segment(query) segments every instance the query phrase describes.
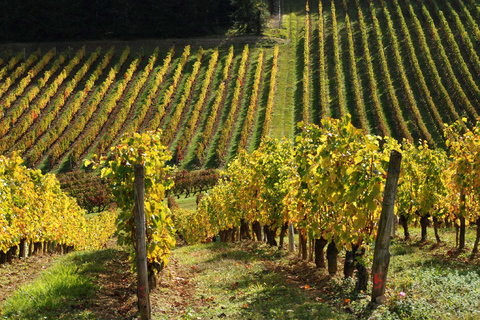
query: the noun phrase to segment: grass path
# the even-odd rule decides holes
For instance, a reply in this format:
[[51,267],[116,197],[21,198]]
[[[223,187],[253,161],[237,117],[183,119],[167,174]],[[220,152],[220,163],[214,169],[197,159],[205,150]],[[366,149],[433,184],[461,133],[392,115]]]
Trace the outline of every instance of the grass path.
[[180,247],[175,250],[171,264],[166,270],[169,275],[164,281],[168,283],[170,277],[175,284],[163,288],[152,296],[152,306],[161,312],[152,318],[157,319],[208,319],[215,318],[238,319],[349,319],[348,315],[335,307],[320,303],[321,296],[325,296],[313,283],[314,279],[321,281],[322,277],[318,275],[312,267],[305,263],[302,268],[292,269],[286,252],[272,248],[265,244],[250,242],[243,242],[239,244],[213,243]]
[[[325,270],[316,268],[313,263],[302,261],[292,254],[258,242],[244,241],[233,244],[215,242],[195,245],[178,245],[173,251],[169,264],[162,272],[158,286],[151,294],[152,319],[392,319],[478,319],[480,307],[480,260],[478,255],[472,259],[469,252],[458,253],[452,246],[455,241],[455,229],[441,230],[440,236],[444,242],[439,246],[432,240],[420,244],[420,229],[411,228],[412,239],[406,242],[397,238],[391,245],[391,257],[386,295],[387,303],[374,311],[369,309],[370,292],[355,292],[353,279],[344,280],[342,270],[344,251],[339,256],[339,272],[331,278]],[[126,252],[111,242],[107,249],[87,252],[74,252],[64,256],[50,255],[35,257],[0,266],[0,319],[133,319],[136,313],[136,277],[131,272]],[[468,227],[467,247],[471,248],[475,234],[475,227]],[[365,255],[370,262],[373,252],[373,248]],[[406,297],[400,297],[399,292],[404,292]]]

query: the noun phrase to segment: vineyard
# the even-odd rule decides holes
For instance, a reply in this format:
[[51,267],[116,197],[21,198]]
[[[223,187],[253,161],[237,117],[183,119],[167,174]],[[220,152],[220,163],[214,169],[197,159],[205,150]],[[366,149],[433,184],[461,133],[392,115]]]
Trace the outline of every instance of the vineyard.
[[[282,0],[279,31],[269,28],[263,36],[176,40],[109,42],[28,46],[28,50],[1,44],[0,68],[0,208],[0,265],[34,254],[102,249],[113,233],[130,261],[126,269],[136,270],[137,249],[134,211],[138,210],[136,182],[138,166],[143,168],[145,181],[144,212],[149,285],[158,286],[156,275],[167,267],[169,276],[161,280],[187,287],[191,273],[201,273],[190,264],[189,276],[175,277],[178,260],[195,247],[207,257],[213,249],[250,269],[256,260],[271,271],[288,273],[287,279],[308,292],[310,279],[288,271],[290,262],[265,262],[294,253],[272,253],[271,247],[283,247],[298,248],[297,264],[323,269],[325,278],[317,283],[318,297],[313,303],[330,299],[328,306],[346,315],[365,316],[367,295],[371,287],[386,283],[386,274],[374,273],[371,262],[385,193],[389,158],[397,149],[403,156],[395,205],[398,235],[405,255],[410,254],[413,233],[425,252],[428,226],[433,226],[435,259],[440,256],[459,269],[478,272],[480,161],[480,2],[476,0],[435,1],[431,0]],[[386,289],[375,303],[390,302],[381,315],[395,314],[394,319],[423,318],[417,307],[431,305],[405,297],[405,292],[420,292],[412,279],[401,278],[404,282]],[[457,301],[428,315],[438,316],[446,309],[455,317],[471,317],[480,306],[476,300],[466,307]],[[327,281],[340,279],[338,266],[343,264],[343,276],[335,294],[321,290]],[[251,313],[247,302],[232,311],[239,319]],[[184,209],[175,202],[187,197],[196,210]],[[197,301],[215,304],[205,291]],[[240,296],[226,297],[222,303],[236,304]],[[240,241],[238,252],[222,245]],[[237,292],[238,282],[231,282],[228,290]],[[318,316],[316,309],[300,311]],[[345,286],[354,294],[345,298]],[[466,294],[479,295],[469,286]],[[185,247],[174,247],[179,239]],[[187,314],[187,306],[176,306]],[[190,295],[182,291],[181,300]]]
[[466,116],[472,124],[478,119],[480,95],[480,61],[478,50],[480,16],[474,1],[458,0],[452,2],[377,0],[361,1],[343,0],[314,2],[302,5],[292,1],[285,2],[282,22],[284,38],[245,44],[238,40],[232,44],[207,45],[183,46],[161,43],[161,48],[108,47],[92,46],[61,50],[56,47],[30,52],[6,51],[2,58],[0,88],[0,151],[5,156],[18,151],[28,166],[47,172],[75,171],[82,167],[82,160],[95,154],[105,155],[124,133],[164,129],[163,142],[175,153],[172,162],[188,170],[222,167],[243,149],[250,152],[257,148],[263,136],[293,139],[298,121],[319,124],[323,117],[342,118],[349,112],[355,125],[369,133],[414,141],[425,140],[432,146],[444,147],[443,126]]

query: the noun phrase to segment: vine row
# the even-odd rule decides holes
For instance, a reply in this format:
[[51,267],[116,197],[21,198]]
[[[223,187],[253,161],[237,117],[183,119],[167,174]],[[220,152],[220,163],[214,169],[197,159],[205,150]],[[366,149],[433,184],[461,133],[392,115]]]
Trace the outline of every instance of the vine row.
[[376,82],[373,70],[373,65],[368,43],[368,37],[366,29],[366,25],[364,19],[363,13],[359,5],[359,1],[355,0],[358,12],[359,23],[361,31],[361,38],[362,42],[363,54],[367,70],[370,89],[374,110],[377,127],[376,127],[380,135],[385,136],[390,136],[389,130],[386,124],[385,118],[379,101]]
[[430,31],[431,35],[432,35],[441,58],[441,62],[449,78],[448,80],[452,82],[451,85],[459,101],[466,110],[471,120],[475,123],[478,118],[478,115],[465,93],[454,72],[453,69],[441,40],[434,22],[430,14],[425,5],[421,4],[423,14],[427,21]]
[[398,100],[396,96],[388,66],[387,61],[385,56],[384,47],[382,39],[382,34],[378,20],[375,13],[375,9],[371,0],[370,1],[370,9],[372,17],[373,23],[373,27],[377,44],[379,54],[386,88],[391,105],[390,111],[392,111],[392,115],[396,128],[397,133],[399,137],[404,138],[413,142],[413,138],[410,133],[406,125],[401,112]]
[[117,114],[115,120],[111,124],[108,130],[100,140],[95,151],[95,154],[99,155],[103,153],[108,146],[113,142],[119,131],[122,127],[141,89],[144,85],[148,78],[158,57],[159,50],[157,46],[153,53],[150,57],[147,65],[143,71],[132,86],[127,94],[127,98],[123,101]]
[[462,74],[463,79],[468,83],[468,87],[473,95],[476,96],[477,102],[480,102],[480,90],[476,83],[468,66],[461,53],[459,46],[451,29],[445,17],[443,12],[439,8],[434,1],[435,10],[440,22],[441,27],[449,45],[450,49],[453,53],[456,60],[456,64],[461,68]]
[[[73,113],[67,112],[57,123],[58,127],[56,130],[62,131],[61,140],[56,144],[63,142],[68,145],[75,140],[78,135],[83,131],[85,126],[105,96],[109,88],[115,79],[116,75],[120,69],[130,52],[130,48],[128,46],[123,52],[117,64],[110,71],[108,75],[101,85],[96,90],[83,109],[83,113],[71,123],[71,117],[73,117]],[[42,151],[34,150],[27,158],[27,163],[33,163],[42,155]],[[52,136],[59,138],[60,134],[52,130]],[[69,124],[69,128],[65,129]],[[60,149],[64,146],[60,145]],[[48,137],[44,138],[48,140]],[[59,148],[58,146],[53,148]]]
[[[186,147],[190,141],[192,137],[203,107],[207,96],[208,90],[211,84],[211,80],[215,70],[216,65],[218,60],[219,54],[218,48],[216,48],[211,57],[209,63],[203,83],[201,89],[200,95],[194,106],[189,119],[188,119],[181,137],[176,147],[177,155],[182,155]],[[228,74],[228,68],[222,78],[224,82]],[[233,46],[230,46],[230,51],[233,59]]]
[[148,125],[148,131],[152,131],[158,128],[163,117],[165,113],[166,107],[170,104],[172,96],[182,75],[183,69],[185,65],[190,54],[190,46],[186,46],[178,64],[175,70],[173,77],[173,83],[169,87],[164,94],[162,102],[156,107],[156,111],[150,121]]
[[271,73],[269,90],[267,103],[265,111],[265,118],[262,127],[262,137],[268,136],[269,131],[273,108],[275,91],[276,87],[276,81],[278,70],[278,62],[279,48],[277,44],[274,49],[273,57],[273,61]]
[[431,93],[427,85],[424,75],[417,57],[415,51],[409,30],[404,17],[401,9],[397,0],[393,0],[394,5],[398,16],[400,21],[400,25],[407,47],[409,53],[408,55],[409,57],[415,72],[414,73],[417,81],[423,94],[423,101],[427,106],[430,114],[433,119],[438,132],[441,134],[444,129],[444,123],[432,98]]
[[[95,82],[109,63],[114,53],[114,48],[112,47],[105,55],[101,62],[90,76],[86,83],[84,90],[78,92],[74,99],[58,118],[54,127],[50,129],[51,123],[55,119],[61,108],[64,104],[65,100],[60,97],[49,111],[47,115],[45,115],[34,129],[30,131],[24,140],[28,147],[45,132],[47,133],[35,144],[33,149],[29,152],[28,163],[32,164],[39,159],[42,153],[57,140],[71,122],[74,116],[78,111],[86,99]],[[91,63],[86,63],[77,73],[76,77],[71,81],[71,84],[77,83],[76,78],[80,79],[87,71],[90,67]],[[96,54],[95,54],[91,56],[89,60],[95,59]],[[97,54],[101,54],[98,49]]]
[[319,1],[319,23],[318,21],[319,29],[319,70],[320,76],[319,74],[320,96],[320,108],[321,106],[320,114],[322,119],[326,117],[328,112],[326,84],[325,61],[325,48],[324,50],[325,45],[324,41],[325,37],[324,32],[324,27],[323,8],[322,1]]
[[241,150],[246,148],[248,136],[252,128],[252,124],[254,119],[255,110],[257,106],[258,96],[261,86],[261,81],[263,68],[264,58],[264,53],[261,48],[257,60],[257,64],[254,76],[253,89],[250,99],[250,102],[247,109],[246,114],[240,135],[240,138],[237,150],[238,153]]
[[28,57],[26,61],[16,68],[16,69],[5,81],[0,87],[0,98],[4,95],[17,78],[19,78],[26,70],[28,68],[37,60],[39,55],[40,55],[40,50],[37,50],[37,51],[33,53]]
[[203,56],[203,50],[200,46],[200,49],[197,55],[197,59],[193,66],[193,70],[187,79],[184,88],[180,101],[176,106],[175,110],[172,115],[162,136],[163,140],[162,141],[165,145],[169,145],[172,141],[177,130],[178,124],[180,123],[181,117],[188,102],[190,98],[192,90],[194,86],[197,75],[200,69],[201,64],[201,60]]
[[[217,118],[218,110],[223,99],[225,88],[225,82],[228,78],[230,67],[232,63],[234,55],[233,46],[231,46],[225,64],[223,71],[223,79],[218,88],[217,89],[214,101],[209,115],[207,119],[205,127],[200,138],[200,141],[195,151],[196,157],[199,162],[203,164],[204,156],[204,151],[206,147],[212,138],[213,128]],[[245,61],[242,60],[241,65],[246,63],[246,57],[248,57],[248,50],[247,55],[243,55],[242,58],[245,57]],[[239,78],[236,80],[241,79],[239,73]],[[243,70],[245,73],[245,67]]]
[[246,71],[247,60],[249,55],[249,48],[247,44],[243,50],[242,57],[238,73],[238,77],[234,91],[233,97],[230,110],[224,123],[220,134],[220,138],[216,150],[216,154],[218,157],[218,159],[221,159],[226,150],[226,146],[231,134],[233,125],[239,102],[240,97],[240,93],[243,85],[243,81]]
[[474,47],[473,43],[470,38],[469,34],[466,30],[463,24],[461,19],[452,7],[450,3],[446,2],[446,4],[450,12],[453,17],[461,39],[465,46],[467,50],[469,56],[474,68],[479,75],[480,73],[480,59]]
[[155,98],[158,89],[160,85],[163,81],[166,73],[170,66],[170,63],[174,54],[174,47],[172,47],[164,59],[163,64],[160,68],[156,73],[154,77],[153,81],[151,81],[149,87],[146,92],[141,98],[139,105],[135,111],[134,117],[125,130],[125,134],[130,134],[138,130],[144,119],[151,105]]
[[14,66],[23,58],[24,54],[23,52],[19,52],[19,53],[11,58],[6,66],[3,67],[0,71],[0,81],[2,80],[9,70],[13,69]]
[[42,58],[28,73],[20,82],[16,88],[4,99],[3,103],[0,107],[0,111],[2,114],[4,110],[8,109],[11,105],[24,91],[27,86],[31,81],[50,61],[53,57],[55,52],[53,48],[46,54]]
[[387,31],[393,47],[395,62],[397,71],[400,76],[401,84],[406,99],[408,103],[408,109],[415,121],[416,126],[421,135],[423,139],[427,141],[430,146],[434,146],[435,143],[430,133],[427,129],[418,109],[408,78],[407,78],[400,51],[400,48],[397,36],[393,27],[393,23],[388,9],[384,5],[382,0],[381,2],[383,9],[384,16],[387,21]]
[[[3,152],[11,148],[21,135],[24,134],[37,118],[53,96],[56,94],[59,87],[74,68],[84,56],[84,48],[81,48],[67,65],[38,99],[29,111],[29,114],[22,119],[20,123],[10,123],[5,125],[0,128],[0,136],[4,136],[12,125],[16,124],[8,136],[2,138],[0,142],[0,149]],[[48,81],[50,77],[59,67],[65,58],[61,56],[52,67],[49,72],[46,72],[43,78],[39,80],[38,85],[34,88],[22,99],[17,107],[24,111],[45,85]]]
[[352,28],[350,19],[348,14],[346,14],[345,21],[347,35],[349,47],[349,64],[351,76],[351,80],[353,84],[355,100],[355,109],[357,113],[357,117],[361,128],[368,132],[368,126],[365,111],[365,107],[361,92],[360,84],[358,78],[358,72],[356,60],[354,44]]
[[334,0],[332,0],[331,4],[332,24],[334,57],[335,71],[335,79],[337,91],[338,107],[338,114],[340,118],[344,118],[346,114],[345,105],[345,101],[343,91],[342,68],[341,64],[339,43],[338,28],[336,16],[336,12]]
[[310,28],[311,30],[310,21],[310,12],[309,7],[307,1],[306,8],[305,22],[304,33],[304,54],[303,77],[302,81],[303,85],[302,104],[302,118],[305,123],[308,123],[310,120],[310,62]]
[[442,82],[429,48],[426,41],[426,38],[420,23],[409,0],[405,0],[405,2],[408,7],[410,15],[414,23],[413,22],[418,38],[418,42],[421,50],[426,60],[432,77],[434,82],[434,87],[438,92],[440,96],[444,101],[444,105],[445,111],[449,113],[452,120],[455,121],[460,119],[460,118],[446,89]]
[[[68,156],[70,161],[73,165],[78,161],[80,156],[84,151],[95,139],[103,126],[108,119],[109,115],[116,106],[118,101],[123,94],[125,90],[140,62],[141,56],[139,56],[131,63],[124,75],[123,79],[117,82],[115,90],[109,96],[103,104],[100,110],[93,121],[90,118],[91,126],[86,130],[79,130],[83,133],[70,147],[70,141],[68,143],[62,139],[60,145],[57,144],[52,151],[49,158],[50,166],[54,164],[66,150],[69,146],[70,150]],[[62,146],[61,148],[56,146]]]

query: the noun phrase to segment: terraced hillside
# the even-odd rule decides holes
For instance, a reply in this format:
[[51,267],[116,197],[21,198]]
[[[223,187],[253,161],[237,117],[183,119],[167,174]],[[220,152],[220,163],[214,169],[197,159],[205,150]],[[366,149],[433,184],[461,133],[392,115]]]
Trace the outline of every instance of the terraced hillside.
[[225,39],[193,39],[191,45],[165,45],[166,41],[159,41],[159,48],[103,44],[99,47],[89,44],[62,51],[55,48],[14,51],[3,54],[0,66],[0,148],[1,154],[20,153],[28,165],[47,171],[65,171],[81,168],[83,158],[96,154],[105,154],[125,133],[162,128],[164,134],[164,143],[169,145],[176,163],[187,169],[223,166],[242,149],[250,151],[257,147],[262,136],[285,137],[293,141],[298,121],[320,123],[322,116],[343,117],[349,112],[355,125],[373,134],[393,136],[398,139],[425,140],[431,145],[444,146],[443,125],[465,117],[475,124],[480,114],[480,2],[476,0],[344,0],[302,1],[286,0],[281,2],[281,30],[269,29],[263,38],[236,38],[233,44]]

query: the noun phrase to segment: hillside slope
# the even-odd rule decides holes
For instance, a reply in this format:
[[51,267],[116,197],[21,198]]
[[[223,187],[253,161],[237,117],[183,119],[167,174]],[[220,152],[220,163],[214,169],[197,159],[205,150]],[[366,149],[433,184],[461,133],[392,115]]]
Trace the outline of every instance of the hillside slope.
[[[398,139],[426,140],[431,145],[444,146],[443,125],[465,117],[474,124],[480,111],[480,8],[478,0],[458,0],[443,2],[428,0],[330,0],[304,2],[287,0],[281,6],[281,29],[268,28],[263,37],[220,37],[201,39],[124,41],[17,45],[4,45],[0,71],[0,151],[3,155],[18,151],[30,165],[49,172],[80,169],[83,158],[108,151],[125,132],[161,129],[178,165],[188,169],[224,166],[240,149],[254,150],[264,134],[293,141],[298,121],[320,123],[323,116],[341,117],[350,112],[354,124],[373,134],[393,136]],[[277,19],[271,26],[279,26]]]

